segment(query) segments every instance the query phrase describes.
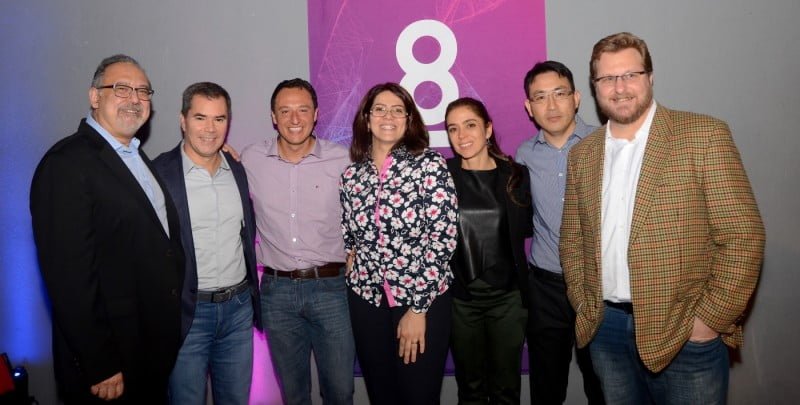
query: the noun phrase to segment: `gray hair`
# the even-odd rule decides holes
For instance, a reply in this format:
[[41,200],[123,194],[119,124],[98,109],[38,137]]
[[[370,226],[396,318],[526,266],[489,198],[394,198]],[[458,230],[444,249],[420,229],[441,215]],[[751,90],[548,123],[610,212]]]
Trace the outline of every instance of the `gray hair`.
[[118,63],[128,63],[132,64],[144,72],[144,70],[138,62],[133,58],[127,55],[121,54],[117,54],[106,58],[102,60],[96,69],[91,83],[91,86],[96,88],[103,85],[103,77],[106,69],[111,65]]

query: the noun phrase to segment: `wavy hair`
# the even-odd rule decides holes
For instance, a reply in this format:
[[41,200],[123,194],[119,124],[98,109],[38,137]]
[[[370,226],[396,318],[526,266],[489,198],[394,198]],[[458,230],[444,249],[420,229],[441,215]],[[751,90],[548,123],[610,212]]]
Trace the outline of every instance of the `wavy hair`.
[[393,146],[392,151],[402,146],[410,153],[416,156],[423,152],[429,145],[429,135],[420,113],[416,106],[412,97],[406,90],[397,83],[388,82],[373,86],[366,94],[360,103],[353,121],[353,134],[350,149],[350,157],[353,162],[360,162],[371,158],[372,134],[368,127],[370,112],[375,99],[380,93],[388,91],[401,99],[408,114],[406,130],[402,138]]

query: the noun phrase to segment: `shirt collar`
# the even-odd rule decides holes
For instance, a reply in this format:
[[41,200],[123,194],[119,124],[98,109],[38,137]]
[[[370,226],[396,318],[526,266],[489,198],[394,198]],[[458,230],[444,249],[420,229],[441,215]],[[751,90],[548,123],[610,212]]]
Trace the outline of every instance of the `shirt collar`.
[[[574,137],[579,141],[592,132],[592,128],[587,125],[577,113],[575,119],[576,125],[573,133],[568,140],[568,142]],[[534,140],[534,144],[543,144],[547,143],[543,133],[544,132],[541,128],[537,134]]]
[[[280,158],[278,147],[280,137],[279,135],[272,139],[268,139],[265,141],[266,145],[265,152],[266,156],[275,157]],[[304,159],[309,156],[314,156],[318,158],[322,158],[322,147],[320,143],[320,139],[313,134],[312,135],[314,138],[314,145],[309,153],[302,158]]]
[[115,138],[93,118],[91,110],[86,117],[86,123],[98,132],[102,138],[106,140],[112,148],[114,150],[118,153],[133,153],[137,152],[141,141],[135,137],[132,138],[130,144],[127,146],[121,143]]
[[[206,170],[205,168],[196,164],[189,158],[184,149],[184,141],[181,141],[179,147],[181,155],[182,161],[182,167],[185,175],[189,174],[193,169]],[[219,153],[221,160],[218,170],[230,170],[230,167],[222,151],[219,151]]]

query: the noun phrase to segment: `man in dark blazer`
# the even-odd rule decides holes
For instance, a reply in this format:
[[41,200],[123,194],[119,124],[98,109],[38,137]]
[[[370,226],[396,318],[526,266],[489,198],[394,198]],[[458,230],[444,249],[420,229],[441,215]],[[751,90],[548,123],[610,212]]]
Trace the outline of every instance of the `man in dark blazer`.
[[164,153],[154,160],[154,165],[176,205],[180,224],[181,240],[186,252],[185,279],[183,285],[181,335],[184,340],[169,385],[170,402],[174,404],[205,404],[207,376],[211,374],[214,403],[247,405],[252,372],[253,324],[260,329],[260,308],[254,243],[255,239],[255,221],[244,167],[230,155],[221,151],[229,126],[231,101],[227,91],[215,83],[201,82],[190,85],[183,93],[180,118],[183,140],[171,151]]
[[134,135],[149,118],[153,91],[147,76],[135,60],[125,55],[116,55],[103,60],[96,70],[89,93],[91,112],[81,123],[76,133],[60,141],[46,153],[36,170],[31,187],[30,206],[40,267],[50,299],[52,320],[54,367],[61,398],[67,403],[90,403],[116,399],[118,403],[153,404],[166,403],[167,383],[180,343],[180,290],[183,277],[183,253],[178,237],[178,223],[175,208]]
[[608,404],[672,403],[721,404],[726,402],[729,369],[728,348],[742,345],[742,317],[758,279],[765,241],[764,227],[747,177],[727,124],[711,117],[664,108],[653,100],[653,64],[645,41],[629,33],[618,33],[600,40],[594,47],[590,68],[600,109],[609,119],[607,125],[591,134],[571,150],[568,161],[567,182],[560,245],[568,296],[577,313],[576,336],[578,346],[588,346]]

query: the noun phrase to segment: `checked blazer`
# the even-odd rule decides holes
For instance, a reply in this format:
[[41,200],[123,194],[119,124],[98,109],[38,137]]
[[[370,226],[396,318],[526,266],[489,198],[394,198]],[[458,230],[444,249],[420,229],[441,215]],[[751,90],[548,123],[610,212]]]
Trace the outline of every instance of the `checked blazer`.
[[[763,256],[765,232],[750,185],[728,127],[724,122],[704,115],[671,110],[658,105],[648,138],[636,194],[628,248],[628,257],[636,343],[640,357],[647,368],[656,373],[666,367],[690,337],[695,316],[721,334],[726,344],[734,348],[743,344],[741,323],[746,305],[756,285]],[[579,347],[587,346],[597,331],[603,316],[601,253],[601,217],[605,130],[601,127],[572,149],[568,161],[568,173],[560,243],[560,252],[569,299],[576,311],[576,337]]]

